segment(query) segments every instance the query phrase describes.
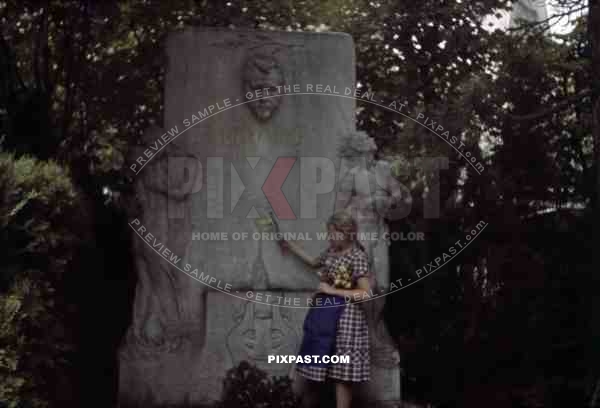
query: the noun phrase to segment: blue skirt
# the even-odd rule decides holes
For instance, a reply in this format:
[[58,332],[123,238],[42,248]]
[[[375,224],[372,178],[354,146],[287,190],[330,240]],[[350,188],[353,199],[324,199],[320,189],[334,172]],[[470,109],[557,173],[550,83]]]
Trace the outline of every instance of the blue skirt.
[[311,363],[298,363],[297,366],[309,366],[324,367],[328,365],[323,363],[321,357],[325,355],[331,356],[335,353],[337,328],[339,319],[345,307],[344,298],[339,296],[317,293],[315,296],[315,301],[320,298],[320,305],[340,305],[338,306],[314,306],[310,308],[306,316],[303,327],[304,334],[301,346],[298,354],[301,356],[319,356],[319,362],[315,363],[311,357]]

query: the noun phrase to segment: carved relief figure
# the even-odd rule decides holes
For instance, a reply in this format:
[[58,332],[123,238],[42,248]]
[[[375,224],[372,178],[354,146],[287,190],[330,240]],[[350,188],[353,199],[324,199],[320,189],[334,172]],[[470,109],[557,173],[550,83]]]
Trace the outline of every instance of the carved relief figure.
[[[389,286],[388,244],[382,237],[388,230],[385,221],[386,212],[390,210],[394,203],[399,203],[403,192],[393,180],[390,167],[386,162],[380,162],[377,167],[373,165],[376,143],[365,132],[359,131],[349,132],[342,140],[337,153],[342,159],[342,175],[336,200],[336,209],[343,208],[349,209],[357,221],[358,225],[359,239],[368,253],[372,269],[375,274],[378,287],[385,288]],[[386,299],[382,297],[364,303],[370,326],[370,335],[373,346],[371,350],[374,365],[384,364],[391,355],[397,356],[384,323],[382,314]]]
[[[202,177],[202,172],[199,159],[171,142],[166,148],[167,155],[173,159],[169,169],[168,205],[170,208],[169,223],[168,246],[172,253],[182,258],[184,262],[190,263],[190,256],[192,229],[192,203],[191,196],[195,189],[198,177]],[[206,286],[192,280],[175,266],[170,265],[172,275],[175,279],[179,310],[179,327],[176,329],[189,338],[189,331],[193,330],[195,338],[204,340],[204,329],[205,321],[203,317],[206,299]],[[194,268],[203,266],[194,262]],[[184,264],[181,262],[177,264],[180,268]],[[200,347],[201,343],[194,345]]]
[[227,335],[227,347],[234,365],[245,360],[264,370],[272,372],[274,368],[280,371],[276,375],[287,375],[291,367],[284,364],[278,364],[276,368],[267,359],[269,355],[292,355],[296,353],[298,335],[291,326],[289,320],[289,309],[258,303],[244,301],[239,310],[234,316],[235,325]]
[[[135,236],[133,240],[134,258],[138,281],[136,286],[133,315],[133,321],[127,336],[129,351],[141,352],[143,354],[176,350],[181,346],[182,340],[180,331],[181,309],[178,298],[177,271],[155,251],[154,247],[139,236]],[[169,241],[169,206],[174,204],[170,200],[178,202],[186,199],[189,194],[178,189],[169,188],[168,154],[172,147],[167,146],[147,163],[143,170],[136,176],[135,189],[136,197],[139,204],[138,217],[146,229],[146,233],[151,233],[156,240],[175,253],[179,250],[185,252],[185,247]],[[143,145],[133,148],[134,157],[145,157],[142,153],[164,133],[159,127],[152,127],[144,133]]]
[[357,221],[360,240],[367,252],[380,285],[387,285],[388,276],[387,253],[387,245],[383,240],[363,239],[374,236],[381,237],[386,230],[386,225],[380,211],[385,210],[389,197],[394,193],[386,191],[385,186],[378,185],[376,172],[372,165],[376,148],[375,141],[364,132],[355,131],[349,133],[342,139],[338,149],[338,154],[342,160],[341,177],[336,202],[336,209],[344,208],[350,210]]

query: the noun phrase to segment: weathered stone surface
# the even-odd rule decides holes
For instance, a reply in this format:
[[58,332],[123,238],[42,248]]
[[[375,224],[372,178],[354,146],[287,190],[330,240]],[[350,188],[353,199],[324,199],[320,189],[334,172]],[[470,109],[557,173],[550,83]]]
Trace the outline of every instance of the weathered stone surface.
[[[305,214],[309,206],[300,207],[312,185],[300,178],[301,166],[311,166],[308,157],[326,157],[337,163],[336,148],[339,138],[354,126],[354,100],[341,97],[318,95],[281,95],[263,101],[276,103],[269,118],[258,120],[252,102],[230,108],[196,124],[173,142],[201,159],[203,168],[207,169],[207,157],[223,157],[222,218],[208,218],[207,213],[207,195],[211,181],[217,190],[219,184],[213,177],[210,181],[205,170],[205,188],[193,195],[192,231],[223,232],[245,232],[250,235],[257,231],[253,218],[247,218],[253,206],[261,217],[272,208],[260,190],[278,157],[298,157],[282,188],[296,220],[279,219],[283,231],[313,233],[325,231],[324,222],[334,209],[335,192],[319,195],[315,214]],[[335,86],[340,91],[355,84],[354,55],[351,36],[339,33],[310,33],[264,32],[212,30],[204,31],[191,30],[171,36],[168,45],[169,67],[165,97],[165,128],[180,127],[185,119],[193,120],[192,115],[228,98],[232,105],[243,103],[247,92],[248,62],[259,56],[268,56],[275,69],[268,68],[259,84],[299,85],[303,90],[308,83]],[[256,288],[258,283],[249,266],[260,256],[259,240],[245,240],[221,242],[192,241],[191,264],[199,264],[208,259],[214,275],[236,287]],[[291,257],[281,257],[276,242],[263,242],[262,252],[268,287],[294,290],[314,288],[316,281],[299,272],[303,266]],[[238,177],[246,188],[233,209],[231,203],[235,192],[231,192],[233,181]],[[325,242],[306,241],[306,249],[316,254],[324,248]],[[260,158],[253,169],[246,157]],[[215,200],[211,200],[211,207],[215,207]]]
[[[340,161],[337,148],[343,135],[353,132],[355,100],[331,95],[284,95],[245,104],[245,92],[255,87],[320,84],[341,90],[355,86],[353,42],[347,34],[237,31],[212,29],[192,29],[171,36],[167,41],[168,67],[166,79],[164,130],[178,136],[160,154],[172,159],[160,161],[157,155],[138,176],[140,187],[158,177],[162,184],[154,199],[141,197],[141,221],[182,260],[174,266],[166,262],[136,235],[139,283],[136,293],[133,325],[120,350],[120,400],[126,402],[152,404],[205,402],[219,398],[225,372],[245,359],[274,375],[292,374],[292,365],[265,363],[268,354],[295,355],[299,347],[306,308],[271,306],[245,300],[247,290],[304,298],[313,294],[319,279],[293,256],[282,256],[277,242],[252,239],[252,233],[264,231],[255,222],[275,207],[282,231],[305,233],[314,240],[301,242],[308,253],[316,255],[325,248],[326,242],[314,239],[316,232],[325,232],[325,221],[335,209],[336,188],[323,192],[314,183],[330,176],[337,180]],[[380,318],[382,303],[368,302],[372,328],[373,378],[364,393],[371,398],[388,401],[399,400],[399,365],[379,363],[393,358],[394,351]],[[288,170],[272,168],[279,157],[296,158],[282,188],[291,211],[286,211],[282,203],[269,202],[261,189],[269,175]],[[183,273],[184,264],[229,285],[230,295],[213,289]],[[191,240],[194,233],[228,233],[226,240]],[[193,120],[209,107],[228,104],[233,106],[201,120]],[[317,180],[316,162],[309,157],[329,158],[334,167],[323,168]],[[380,284],[387,282],[388,270],[384,261],[376,261]],[[233,240],[233,233],[248,233],[248,239]],[[164,166],[168,166],[168,179],[164,179]],[[143,173],[157,165],[154,172]]]
[[[221,293],[210,292],[208,296],[207,308],[210,312],[207,316],[207,337],[206,346],[200,361],[201,366],[206,367],[204,374],[206,377],[197,382],[197,386],[201,389],[208,399],[219,398],[225,371],[245,360],[273,375],[282,376],[291,375],[292,364],[276,364],[267,362],[268,355],[296,355],[301,341],[303,320],[307,312],[306,308],[281,307],[277,301],[273,300],[273,306],[237,298]],[[264,295],[279,296],[283,298],[295,298],[304,299],[314,293],[310,292],[260,292]]]
[[364,398],[369,401],[389,402],[391,403],[400,401],[401,395],[401,381],[400,358],[399,354],[385,326],[382,313],[385,301],[385,297],[381,297],[363,303],[367,316],[369,324],[371,367],[371,381],[360,386]]

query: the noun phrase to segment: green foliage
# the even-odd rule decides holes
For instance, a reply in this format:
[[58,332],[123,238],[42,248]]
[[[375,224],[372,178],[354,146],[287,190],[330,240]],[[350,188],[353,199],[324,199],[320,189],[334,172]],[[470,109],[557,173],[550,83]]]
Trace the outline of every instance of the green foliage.
[[18,264],[32,269],[42,268],[50,274],[59,274],[71,258],[77,239],[76,229],[81,210],[78,196],[67,171],[54,162],[45,162],[27,157],[22,157],[16,160],[12,154],[0,154],[0,172],[2,176],[0,188],[0,224],[2,228],[1,243],[7,251],[6,265]]
[[[412,289],[401,299],[389,299],[396,309],[418,306],[418,321],[397,322],[401,332],[416,341],[415,350],[405,359],[407,372],[422,398],[442,404],[500,407],[511,406],[543,407],[583,406],[586,401],[586,372],[593,369],[589,359],[590,336],[588,331],[593,293],[592,234],[590,203],[595,190],[591,173],[594,167],[591,149],[591,98],[585,93],[591,83],[589,61],[577,56],[579,29],[558,43],[547,37],[533,36],[522,42],[509,35],[496,43],[499,60],[493,77],[478,77],[470,81],[470,91],[459,103],[473,120],[465,121],[464,135],[467,140],[486,141],[486,170],[480,175],[465,165],[463,182],[449,181],[449,186],[461,196],[443,220],[423,224],[435,237],[425,244],[406,244],[401,269],[414,270],[444,251],[460,237],[455,232],[471,227],[481,220],[490,223],[485,232],[454,262],[421,287]],[[481,149],[482,143],[469,148]]]
[[[0,155],[0,242],[6,250],[1,277],[7,318],[11,322],[8,337],[30,339],[20,348],[4,346],[6,370],[26,366],[32,334],[19,328],[33,323],[23,318],[25,300],[46,305],[44,315],[53,316],[48,302],[61,299],[41,281],[56,282],[76,247],[78,199],[63,168],[67,166],[78,189],[98,209],[92,221],[110,219],[110,210],[122,204],[116,199],[131,186],[124,159],[129,146],[151,119],[161,118],[165,60],[160,46],[168,32],[196,26],[346,32],[355,40],[358,82],[384,99],[406,103],[408,112],[423,112],[454,135],[460,135],[465,149],[484,162],[486,170],[478,175],[454,150],[431,132],[396,113],[358,102],[357,125],[375,138],[383,154],[414,164],[424,157],[450,157],[449,169],[440,172],[441,219],[424,219],[422,209],[429,176],[414,166],[400,178],[410,188],[414,206],[408,218],[392,224],[392,229],[425,233],[426,242],[395,242],[391,251],[392,281],[427,265],[482,219],[490,224],[485,233],[456,259],[423,283],[388,298],[389,325],[396,338],[406,338],[416,346],[412,353],[402,353],[407,382],[405,395],[447,406],[582,406],[585,392],[586,346],[587,321],[597,286],[590,284],[592,247],[589,205],[596,190],[591,131],[591,98],[582,94],[595,79],[588,60],[590,44],[584,19],[558,43],[537,35],[521,40],[504,32],[486,32],[480,25],[482,17],[508,5],[506,0],[461,1],[313,0],[289,2],[251,1],[87,2],[60,0],[41,6],[33,1],[9,0],[0,3],[3,31],[0,40],[0,136],[4,149],[18,157],[53,158],[61,164]],[[258,390],[279,387],[247,366],[229,374],[229,390],[239,386],[246,394],[231,393],[231,404],[248,404]],[[25,374],[16,373],[11,396],[42,389]],[[21,288],[25,277],[38,285],[39,295]],[[102,242],[109,252],[115,241]]]
[[67,327],[65,307],[56,293],[56,289],[77,246],[77,227],[79,199],[67,172],[54,162],[43,162],[26,156],[15,160],[14,155],[2,153],[0,157],[0,245],[4,251],[4,257],[0,271],[2,286],[0,293],[0,401],[4,401],[10,407],[19,407],[23,404],[33,407],[46,407],[53,398],[53,389],[72,363],[73,339]]
[[243,360],[238,366],[231,369],[227,372],[223,384],[223,393],[219,408],[296,408],[300,406],[299,398],[295,395],[292,389],[291,380],[287,377],[279,377],[269,378],[267,374],[263,371]]
[[45,407],[49,406],[48,397],[44,392],[52,381],[46,377],[53,372],[58,376],[72,349],[68,344],[54,313],[53,289],[51,285],[27,274],[19,274],[9,291],[0,297],[0,320],[2,324],[0,331],[0,400],[7,402],[9,407],[18,407],[25,403],[32,407]]

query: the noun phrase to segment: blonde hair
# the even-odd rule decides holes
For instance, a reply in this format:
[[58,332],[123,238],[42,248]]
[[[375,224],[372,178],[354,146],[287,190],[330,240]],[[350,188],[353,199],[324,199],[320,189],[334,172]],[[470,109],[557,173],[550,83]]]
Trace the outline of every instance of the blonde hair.
[[358,245],[362,250],[366,252],[364,247],[357,238],[358,225],[355,219],[350,211],[346,209],[341,209],[335,211],[333,215],[331,215],[327,223],[328,226],[331,226],[344,235],[344,239],[352,241]]

